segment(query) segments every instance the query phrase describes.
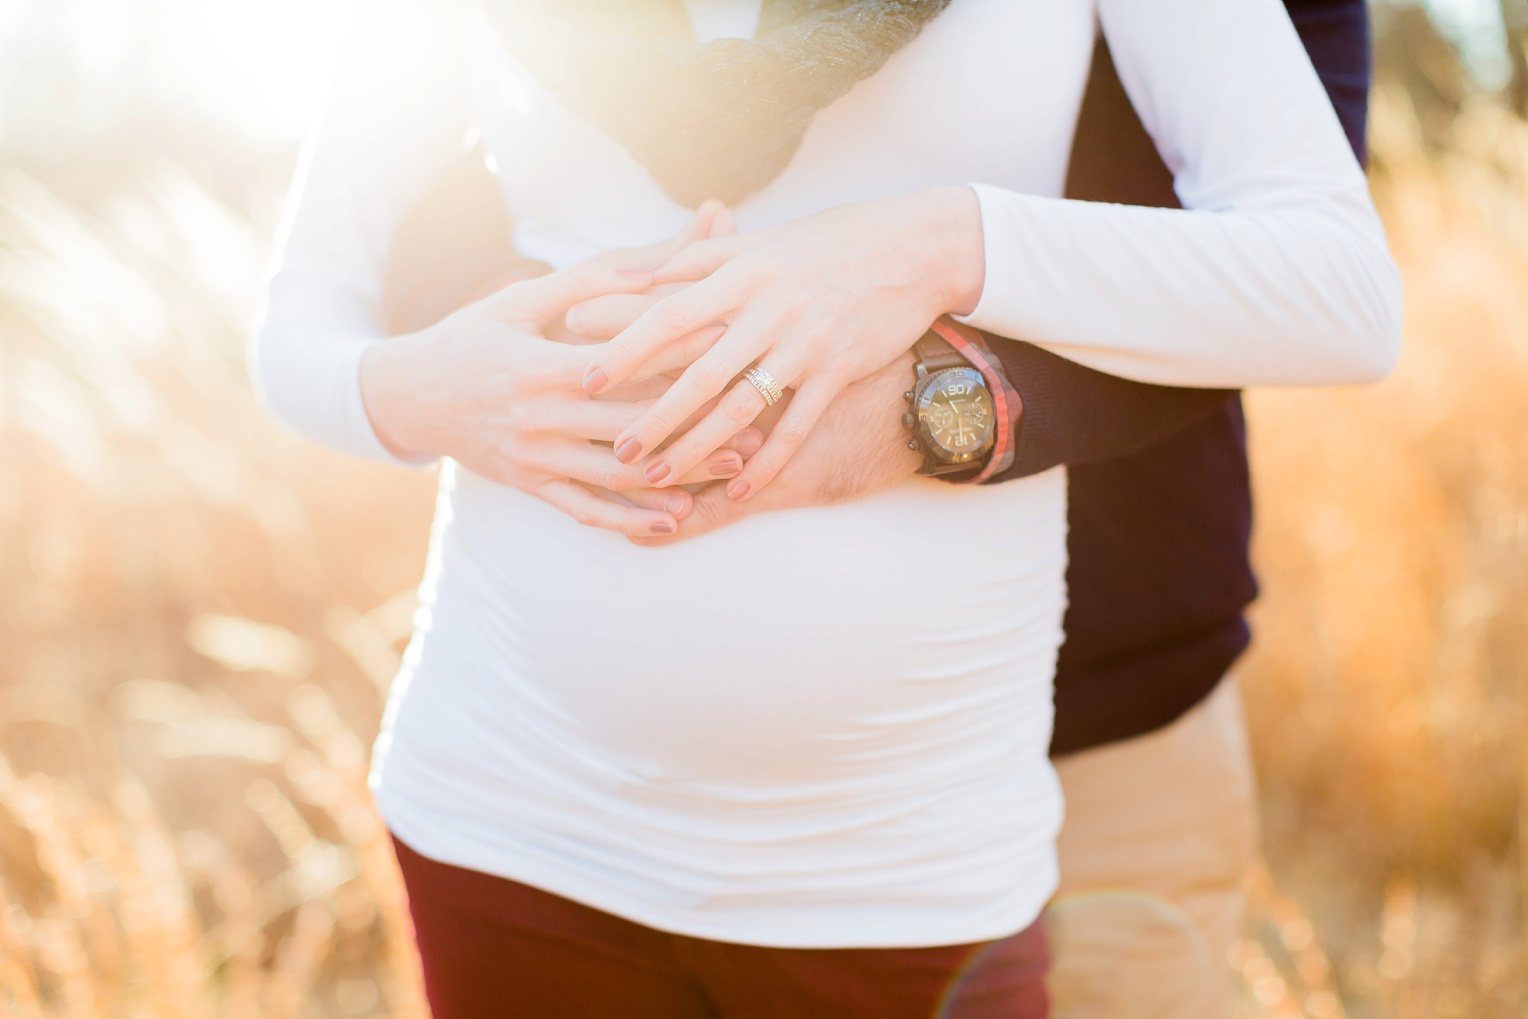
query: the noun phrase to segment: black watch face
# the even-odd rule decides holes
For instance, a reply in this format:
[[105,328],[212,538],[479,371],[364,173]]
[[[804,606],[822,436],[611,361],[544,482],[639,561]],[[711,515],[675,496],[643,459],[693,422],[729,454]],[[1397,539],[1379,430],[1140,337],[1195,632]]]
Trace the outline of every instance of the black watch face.
[[925,435],[937,448],[944,458],[954,462],[970,459],[987,448],[994,434],[995,412],[992,398],[979,372],[964,368],[944,371],[932,377],[919,394],[917,410]]

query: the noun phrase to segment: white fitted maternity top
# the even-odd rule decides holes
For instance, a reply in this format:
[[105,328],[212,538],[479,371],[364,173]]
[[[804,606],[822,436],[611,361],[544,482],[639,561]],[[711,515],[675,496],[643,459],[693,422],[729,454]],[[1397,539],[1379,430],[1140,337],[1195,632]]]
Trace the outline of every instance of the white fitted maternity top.
[[[1061,798],[1048,758],[1052,674],[1065,601],[1065,479],[1063,469],[992,487],[955,486],[919,478],[853,504],[766,514],[667,549],[641,549],[447,462],[416,629],[376,747],[372,785],[387,823],[402,840],[435,859],[520,881],[665,931],[756,945],[819,947],[937,945],[1002,937],[1031,923],[1054,888]],[[972,323],[1123,376],[1198,386],[1355,381],[1383,373],[1395,352],[1397,281],[1358,166],[1278,0],[957,0],[913,42],[817,117],[787,170],[735,210],[742,230],[775,225],[837,204],[940,184],[972,184],[981,203],[988,274]],[[511,59],[469,3],[396,0],[370,6],[305,159],[257,337],[255,367],[268,405],[312,437],[346,451],[386,459],[360,404],[356,364],[378,338],[379,270],[396,223],[477,127],[525,254],[562,266],[613,247],[647,244],[678,231],[689,217],[616,142],[574,114]],[[1109,36],[1124,82],[1175,174],[1187,211],[1130,209],[1057,199],[1098,26]],[[758,0],[691,0],[692,23],[702,38],[752,32]]]

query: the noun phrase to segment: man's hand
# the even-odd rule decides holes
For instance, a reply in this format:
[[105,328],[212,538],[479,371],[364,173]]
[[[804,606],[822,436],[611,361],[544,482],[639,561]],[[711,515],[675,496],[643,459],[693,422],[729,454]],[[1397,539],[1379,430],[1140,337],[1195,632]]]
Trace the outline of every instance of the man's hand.
[[633,536],[630,540],[639,545],[656,546],[698,536],[760,512],[838,503],[880,492],[906,479],[921,465],[921,457],[908,447],[910,437],[901,420],[908,408],[903,395],[914,384],[914,357],[910,351],[875,374],[848,387],[834,399],[801,446],[772,483],[755,498],[741,502],[728,497],[723,483],[713,483],[695,495],[693,507],[679,522],[677,533],[670,537]]

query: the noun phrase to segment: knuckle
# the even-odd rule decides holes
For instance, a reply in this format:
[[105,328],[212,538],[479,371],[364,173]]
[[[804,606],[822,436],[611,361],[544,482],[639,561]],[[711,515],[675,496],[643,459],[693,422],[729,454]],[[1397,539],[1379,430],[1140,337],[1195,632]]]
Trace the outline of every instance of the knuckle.
[[692,516],[707,524],[717,524],[722,522],[725,518],[728,508],[722,501],[713,499],[701,499],[696,501],[691,513]]
[[641,429],[644,435],[653,436],[667,436],[674,430],[674,424],[669,413],[665,410],[656,409],[651,411]]
[[781,462],[775,454],[761,452],[748,461],[748,466],[758,483],[766,481],[774,476],[780,470]]
[[722,402],[721,408],[726,420],[733,428],[734,432],[739,431],[753,420],[757,412],[752,400],[745,393]]
[[[518,435],[527,432],[528,418],[519,400],[513,400],[508,407],[501,412],[501,423],[507,435]],[[515,445],[512,441],[505,443],[506,447]]]
[[491,461],[506,469],[513,469],[524,465],[524,449],[522,445],[509,435],[501,435],[492,440],[487,451]]
[[804,420],[787,420],[779,423],[774,430],[774,436],[784,447],[793,449],[800,446],[806,439],[811,429]]
[[823,369],[818,373],[820,381],[832,386],[836,389],[842,389],[860,377],[860,366],[853,353],[847,351],[830,356]]
[[655,327],[667,335],[687,330],[690,314],[685,304],[676,297],[671,297],[660,301],[649,312]]
[[592,288],[600,284],[605,278],[605,271],[598,261],[591,260],[576,264],[567,270],[569,280],[576,286],[582,289]]
[[506,373],[505,386],[505,397],[527,398],[534,394],[541,388],[548,371],[550,359],[546,350],[538,344],[526,346],[519,352],[512,370]]
[[[669,450],[669,458],[679,476],[682,477],[698,470],[715,459],[713,457],[705,455],[704,451],[696,448],[693,443],[677,444]],[[711,480],[707,477],[699,480]]]
[[693,377],[693,384],[708,395],[713,395],[723,389],[731,379],[731,373],[728,368],[718,357],[701,357],[692,364],[689,370]]
[[595,474],[595,484],[610,491],[622,491],[632,487],[628,472],[620,466],[612,464],[600,467]]

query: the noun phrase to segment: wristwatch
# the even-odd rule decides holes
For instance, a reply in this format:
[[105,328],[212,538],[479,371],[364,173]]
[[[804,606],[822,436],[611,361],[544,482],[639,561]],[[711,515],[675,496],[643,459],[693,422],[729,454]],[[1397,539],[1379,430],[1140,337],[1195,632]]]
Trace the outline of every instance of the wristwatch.
[[923,454],[924,463],[918,472],[930,477],[970,470],[984,463],[994,448],[997,424],[993,398],[984,376],[946,340],[931,330],[914,345],[916,379],[912,389],[903,394],[911,409],[904,414],[904,424],[913,434],[908,447]]

